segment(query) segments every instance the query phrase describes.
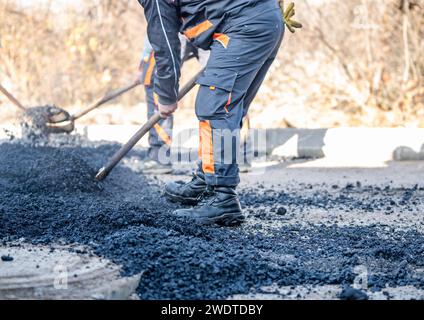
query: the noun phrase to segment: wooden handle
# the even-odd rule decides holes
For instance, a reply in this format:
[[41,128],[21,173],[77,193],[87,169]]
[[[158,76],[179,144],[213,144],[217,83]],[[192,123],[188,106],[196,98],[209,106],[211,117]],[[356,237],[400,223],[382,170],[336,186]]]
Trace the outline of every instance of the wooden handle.
[[[156,113],[148,120],[146,124],[142,126],[130,140],[119,150],[112,157],[107,164],[107,165],[100,169],[95,178],[98,181],[103,181],[110,173],[116,166],[128,153],[138,142],[144,135],[148,133],[150,129],[154,127],[161,119],[159,113]],[[183,99],[195,86],[198,78],[204,70],[203,68],[198,74],[194,77],[180,90],[178,98],[179,101]]]
[[144,135],[148,133],[151,128],[161,120],[161,116],[157,113],[151,117],[143,127],[139,129],[133,137],[119,150],[113,156],[109,161],[107,165],[101,169],[96,176],[96,181],[100,181],[104,180],[115,167],[127,154],[138,142]]
[[0,91],[16,106],[23,111],[27,110],[26,109],[13,95],[9,92],[0,84]]
[[110,93],[105,96],[97,102],[88,108],[72,116],[73,120],[76,120],[82,117],[88,113],[98,108],[108,102],[116,98],[133,89],[141,84],[139,81],[137,81],[133,83]]

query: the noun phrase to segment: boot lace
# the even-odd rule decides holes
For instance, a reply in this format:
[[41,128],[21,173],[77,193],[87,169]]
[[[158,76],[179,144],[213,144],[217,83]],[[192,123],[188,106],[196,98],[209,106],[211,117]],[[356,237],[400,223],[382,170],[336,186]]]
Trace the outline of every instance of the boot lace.
[[201,196],[200,195],[200,200],[197,205],[196,207],[202,207],[205,205],[210,203],[213,199],[215,195],[215,192],[213,188],[208,186]]
[[192,184],[198,179],[200,178],[195,174],[197,173],[192,173],[192,178],[190,182],[187,184]]

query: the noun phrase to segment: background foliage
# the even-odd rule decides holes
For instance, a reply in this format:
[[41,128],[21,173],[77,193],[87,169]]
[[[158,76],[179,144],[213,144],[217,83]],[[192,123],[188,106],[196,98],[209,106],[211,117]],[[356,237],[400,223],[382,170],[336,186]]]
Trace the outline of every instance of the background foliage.
[[[258,126],[324,127],[348,125],[353,126],[424,126],[424,40],[424,0],[346,0],[342,1],[320,0],[297,0],[297,17],[304,25],[304,29],[294,35],[288,33],[276,62],[252,109],[254,123]],[[141,7],[136,0],[81,0],[81,5],[55,7],[52,0],[41,6],[23,6],[13,0],[1,0],[0,5],[0,81],[27,105],[53,103],[66,108],[84,105],[94,100],[107,90],[127,84],[135,79],[145,33],[145,24]],[[138,90],[122,98],[119,102],[130,108],[144,100],[143,90]],[[194,73],[198,67],[194,62],[184,68],[185,78]],[[13,114],[1,111],[0,122],[8,121]],[[189,109],[193,102],[192,96],[183,108]],[[6,102],[5,97],[0,97],[0,109]]]

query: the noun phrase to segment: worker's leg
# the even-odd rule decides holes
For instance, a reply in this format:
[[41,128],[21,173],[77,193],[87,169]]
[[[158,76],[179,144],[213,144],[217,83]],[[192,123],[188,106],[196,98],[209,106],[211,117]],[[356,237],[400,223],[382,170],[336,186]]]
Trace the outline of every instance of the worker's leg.
[[239,162],[240,171],[245,172],[249,171],[254,154],[254,148],[252,144],[253,142],[250,138],[250,121],[248,113],[250,106],[257,94],[272,64],[277,56],[283,37],[281,37],[280,43],[275,47],[274,51],[266,61],[257,74],[255,78],[247,91],[244,101],[243,121],[242,122],[241,140],[242,156],[241,162]]
[[258,16],[257,11],[251,20],[244,21],[242,25],[233,25],[227,29],[227,35],[217,35],[216,40],[212,46],[211,55],[205,73],[197,82],[201,85],[196,103],[196,113],[200,123],[200,149],[201,161],[198,172],[199,175],[204,174],[206,183],[213,191],[208,199],[201,203],[198,208],[176,211],[176,215],[191,217],[204,222],[221,222],[228,225],[241,220],[241,208],[235,190],[240,180],[237,162],[240,147],[239,133],[245,112],[245,99],[260,73],[280,45],[284,28],[280,11],[273,8]]
[[[170,149],[172,142],[173,120],[173,116],[162,120],[150,130],[149,135],[149,141],[150,149],[149,154],[151,159],[160,163],[161,164],[170,164]],[[154,96],[153,87],[145,87],[146,95],[146,100],[148,103],[148,118],[152,117],[157,111],[157,101]]]
[[277,56],[284,34],[284,28],[283,30],[283,34],[279,42],[269,57],[262,66],[247,91],[244,102],[244,116],[247,116],[250,106],[257,94],[270,68],[272,64]]
[[[199,202],[202,196],[205,191],[206,185],[203,172],[198,172],[193,174],[192,180],[188,183],[184,183],[180,181],[173,182],[166,185],[165,192],[165,196],[172,201],[187,205],[195,205]],[[198,59],[199,62],[202,67],[206,66],[210,55],[210,51],[206,51],[201,49],[197,49],[193,47],[187,47],[187,41],[185,37],[181,40],[183,53],[186,53],[182,56],[182,60],[184,63],[187,59],[187,57],[194,56]],[[190,51],[194,49],[194,52]]]
[[[233,34],[230,28],[228,48],[224,48],[220,42],[213,43],[211,56],[205,74],[198,81],[201,86],[196,105],[196,110],[200,123],[202,155],[202,162],[199,171],[204,173],[208,185],[217,186],[237,186],[239,182],[237,160],[239,145],[227,139],[228,131],[236,138],[243,119],[247,114],[248,108],[263,81],[268,70],[275,58],[281,43],[284,32],[284,26],[277,10],[264,14],[263,19],[250,22]],[[226,145],[224,141],[229,141]]]
[[[168,173],[172,172],[170,160],[170,147],[172,142],[173,120],[173,116],[162,120],[149,131],[149,144],[148,159],[141,164],[140,171],[147,173]],[[156,68],[153,52],[151,50],[144,58],[142,80],[145,88],[147,108],[147,114],[149,118],[152,117],[157,110],[157,100],[155,96],[153,87],[154,75]]]

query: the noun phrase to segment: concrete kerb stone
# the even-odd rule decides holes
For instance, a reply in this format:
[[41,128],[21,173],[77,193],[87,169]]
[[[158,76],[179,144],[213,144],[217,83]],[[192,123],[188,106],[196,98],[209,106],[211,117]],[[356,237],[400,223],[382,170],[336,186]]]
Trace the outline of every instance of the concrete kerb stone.
[[[415,161],[424,160],[424,128],[345,128],[323,129],[280,129],[252,129],[251,135],[266,137],[266,146],[262,143],[255,142],[253,151],[257,154],[262,155],[266,154],[281,157],[314,159],[323,158],[338,160],[348,159],[350,162],[359,161]],[[77,126],[76,132],[93,141],[110,141],[125,143],[140,128],[135,125],[93,125],[91,126]],[[198,146],[198,130],[194,128],[189,129],[177,126],[174,132],[174,141],[173,148],[180,154],[187,153],[194,156],[189,158],[195,160]],[[0,139],[7,139],[11,134],[17,137],[21,136],[19,127],[11,125],[0,125]],[[139,142],[138,147],[148,147],[147,135]]]

